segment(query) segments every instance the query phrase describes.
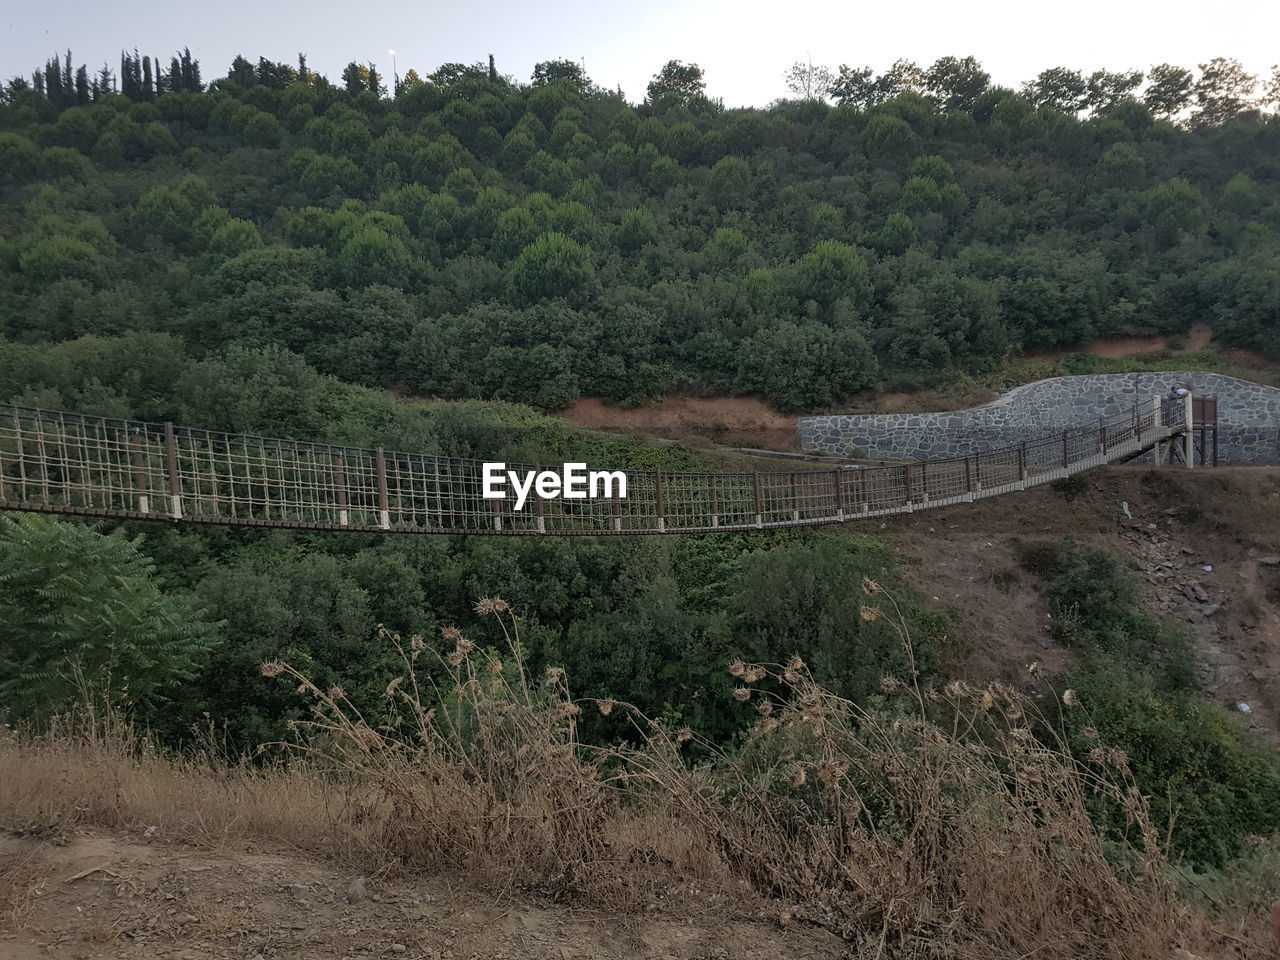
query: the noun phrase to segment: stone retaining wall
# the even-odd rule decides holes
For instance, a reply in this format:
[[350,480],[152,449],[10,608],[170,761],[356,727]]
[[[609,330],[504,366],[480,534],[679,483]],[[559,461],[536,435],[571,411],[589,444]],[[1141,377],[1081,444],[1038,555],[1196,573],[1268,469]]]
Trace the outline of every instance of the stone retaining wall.
[[837,415],[801,418],[797,425],[802,449],[844,456],[862,456],[879,459],[921,460],[963,455],[1041,437],[1126,412],[1136,403],[1167,395],[1172,384],[1188,383],[1196,393],[1218,397],[1219,462],[1280,463],[1280,389],[1214,373],[1191,371],[1168,373],[1099,374],[1046,379],[1015,388],[986,405],[962,411],[913,414]]

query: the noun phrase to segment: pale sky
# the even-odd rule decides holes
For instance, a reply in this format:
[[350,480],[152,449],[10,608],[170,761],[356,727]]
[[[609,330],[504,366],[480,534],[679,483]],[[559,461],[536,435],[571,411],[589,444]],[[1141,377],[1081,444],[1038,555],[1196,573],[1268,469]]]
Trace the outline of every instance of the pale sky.
[[1088,0],[1050,5],[1023,0],[926,0],[867,4],[821,0],[765,3],[761,0],[653,0],[631,4],[572,0],[470,3],[394,0],[368,2],[227,0],[198,5],[169,2],[121,4],[81,0],[29,4],[8,0],[0,17],[0,75],[28,74],[53,53],[70,46],[76,63],[118,65],[122,47],[167,59],[176,50],[188,45],[200,61],[205,80],[224,75],[234,54],[295,62],[298,51],[307,52],[309,65],[336,82],[347,61],[375,62],[389,80],[393,48],[401,76],[412,66],[424,75],[445,61],[474,62],[494,53],[499,71],[527,82],[534,62],[555,58],[583,60],[592,79],[638,103],[652,74],[669,58],[697,62],[706,70],[707,92],[731,106],[762,105],[787,94],[782,74],[791,62],[812,58],[813,64],[868,66],[881,70],[901,56],[927,65],[942,55],[976,55],[997,83],[1015,87],[1048,66],[1123,69],[1168,62],[1190,67],[1218,56],[1235,57],[1254,73],[1267,74],[1280,57],[1280,2],[1256,0],[1219,0],[1213,3]]

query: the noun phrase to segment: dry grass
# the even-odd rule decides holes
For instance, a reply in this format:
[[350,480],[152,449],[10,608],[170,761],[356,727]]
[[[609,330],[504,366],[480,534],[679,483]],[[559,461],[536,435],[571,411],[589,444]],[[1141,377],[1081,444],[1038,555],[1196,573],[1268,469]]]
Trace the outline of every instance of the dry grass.
[[43,869],[39,852],[33,848],[10,852],[0,851],[0,930],[19,930],[27,918],[33,912],[35,900],[48,884],[47,870]]
[[[265,766],[226,763],[211,753],[180,759],[165,756],[110,717],[40,737],[11,737],[0,744],[0,822],[52,833],[80,822],[136,830],[155,823],[161,836],[203,844],[248,840],[277,842],[370,869],[458,872],[485,886],[533,888],[626,911],[651,902],[657,889],[702,891],[701,900],[728,912],[767,909],[781,921],[814,921],[839,932],[868,957],[1166,958],[1191,935],[1192,917],[1178,902],[1143,800],[1131,784],[1122,755],[1100,748],[1092,763],[1079,764],[1037,730],[1052,729],[1025,698],[1004,686],[921,689],[914,676],[884,679],[884,689],[902,701],[893,713],[873,714],[815,684],[802,662],[732,665],[739,700],[758,717],[745,743],[730,753],[684,729],[671,730],[624,704],[574,698],[559,670],[535,682],[521,661],[516,619],[501,600],[485,600],[476,608],[502,622],[510,644],[504,656],[478,649],[457,630],[445,631],[451,648],[440,652],[417,637],[400,643],[405,673],[388,685],[385,715],[363,717],[341,689],[320,690],[287,664],[266,664],[263,672],[290,678],[315,698],[315,716],[298,727],[292,762]],[[619,713],[635,727],[634,743],[601,749],[579,743],[576,728],[583,709]],[[1130,814],[1130,837],[1103,838],[1087,815],[1090,803],[1116,803]],[[863,616],[898,631],[909,655],[910,641],[891,601],[869,580]],[[706,762],[688,761],[695,743]]]

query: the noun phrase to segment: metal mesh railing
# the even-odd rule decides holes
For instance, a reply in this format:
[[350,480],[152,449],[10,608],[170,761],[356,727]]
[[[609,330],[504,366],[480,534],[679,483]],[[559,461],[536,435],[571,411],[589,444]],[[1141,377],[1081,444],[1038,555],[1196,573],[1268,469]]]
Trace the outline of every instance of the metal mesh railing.
[[[875,467],[852,467],[784,472],[714,474],[660,471],[626,471],[627,492],[586,499],[544,499],[532,493],[520,511],[512,497],[500,500],[483,497],[483,461],[233,434],[155,423],[0,405],[0,509],[228,524],[419,533],[550,534],[624,534],[746,529],[817,524],[904,512],[1000,494],[1132,456],[1187,429],[1187,399],[1151,399],[1118,416],[968,456]],[[526,464],[507,464],[519,473],[540,468]]]

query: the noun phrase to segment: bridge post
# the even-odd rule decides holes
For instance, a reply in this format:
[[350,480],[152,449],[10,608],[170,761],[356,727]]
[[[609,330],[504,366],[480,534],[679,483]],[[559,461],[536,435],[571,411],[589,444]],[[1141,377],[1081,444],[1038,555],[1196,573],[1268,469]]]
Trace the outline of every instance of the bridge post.
[[838,467],[833,473],[835,515],[837,519],[844,520],[843,492],[842,485],[842,474]]
[[1018,456],[1018,464],[1019,482],[1025,486],[1025,482],[1027,477],[1027,446],[1025,440],[1019,445]]
[[145,514],[150,512],[150,500],[146,474],[144,469],[142,451],[142,438],[139,433],[134,433],[131,438],[131,450],[135,487],[138,492],[138,512]]
[[[542,497],[538,496],[535,501],[536,513],[536,525],[539,533],[546,533],[545,510],[545,503]],[[535,473],[541,473],[541,464],[535,465]],[[502,501],[494,500],[496,505]]]
[[1163,466],[1165,458],[1165,442],[1161,438],[1165,428],[1161,411],[1161,398],[1157,396],[1152,398],[1152,411],[1153,427],[1158,435],[1154,448],[1154,461],[1156,466]]
[[755,515],[755,524],[758,528],[763,526],[762,502],[759,472],[753,473],[753,484]]
[[384,449],[379,446],[376,450],[375,460],[379,501],[379,513],[380,525],[382,529],[390,529],[390,518],[386,463]]
[[666,531],[664,496],[662,482],[661,471],[657,470],[654,475],[657,516],[657,528],[660,533]]
[[335,482],[339,521],[340,525],[345,526],[349,525],[349,514],[344,463],[341,455],[334,457]]
[[615,531],[621,531],[622,527],[620,504],[619,498],[615,495],[612,499],[612,526]]
[[1107,431],[1105,422],[1101,417],[1099,421],[1100,429],[1100,447],[1102,456],[1105,460],[1107,452]]
[[801,512],[799,506],[799,498],[797,489],[796,474],[793,472],[788,475],[789,485],[789,493],[792,506],[792,517],[794,522],[799,522],[801,517]]
[[1062,465],[1064,474],[1068,471],[1069,467],[1068,438],[1068,429],[1064,429],[1062,437]]
[[709,479],[711,526],[718,526],[718,502],[717,481],[715,476],[711,475]]
[[1184,409],[1184,432],[1183,436],[1185,465],[1189,469],[1194,467],[1195,456],[1193,399],[1189,392],[1183,399]]
[[170,516],[176,520],[182,518],[182,492],[181,481],[178,469],[177,444],[173,422],[165,422],[164,431],[166,451],[167,471],[169,476],[170,498]]

